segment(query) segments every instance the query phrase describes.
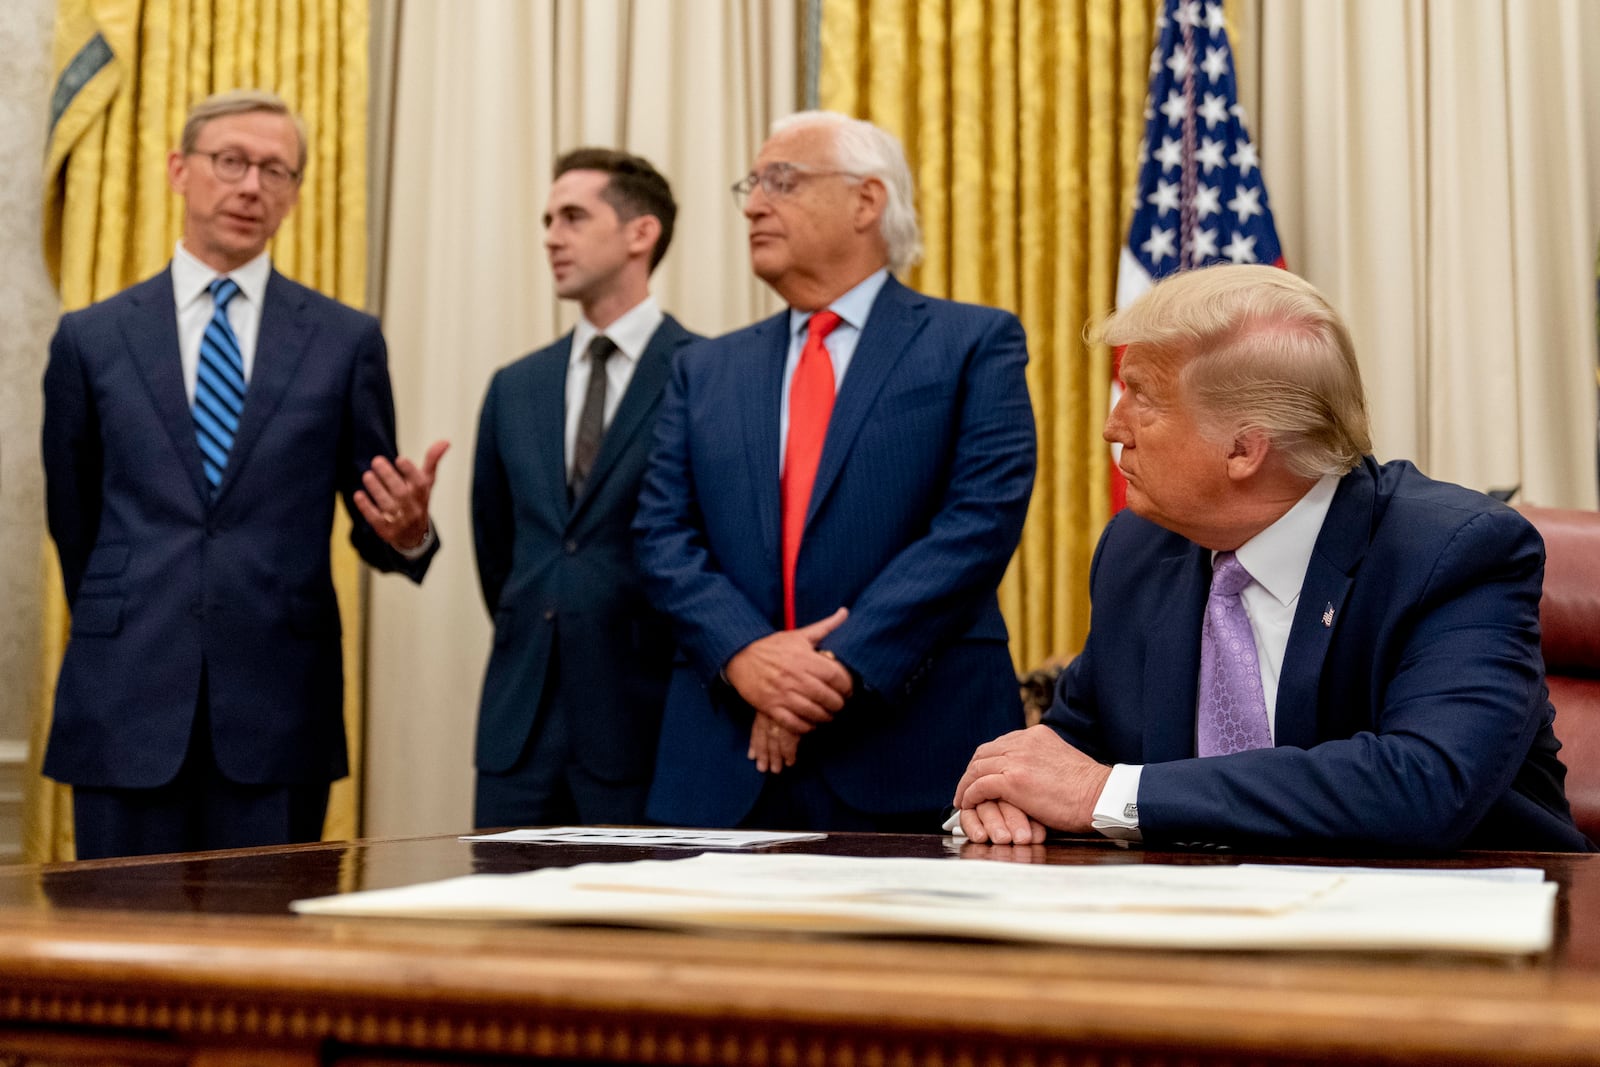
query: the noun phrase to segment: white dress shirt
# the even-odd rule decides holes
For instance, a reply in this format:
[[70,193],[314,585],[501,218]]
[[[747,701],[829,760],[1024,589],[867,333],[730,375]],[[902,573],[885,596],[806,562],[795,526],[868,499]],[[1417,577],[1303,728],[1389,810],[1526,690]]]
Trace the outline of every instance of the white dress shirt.
[[[1236,550],[1236,557],[1253,579],[1239,594],[1250,622],[1256,648],[1269,729],[1275,739],[1276,696],[1285,652],[1309,561],[1340,479],[1332,474],[1322,477],[1287,513]],[[1116,764],[1094,808],[1092,827],[1109,837],[1138,840],[1137,798],[1142,765]]]
[[253,369],[266,286],[271,270],[270,253],[264,252],[233,271],[220,273],[197,258],[185,248],[180,239],[176,246],[171,265],[183,378],[190,408],[194,405],[201,340],[214,312],[214,302],[208,288],[217,277],[230,277],[241,289],[227,305],[226,315],[240,347],[245,382],[249,382]]
[[587,357],[590,341],[602,333],[617,346],[617,351],[605,363],[607,385],[602,425],[608,429],[645,349],[665,317],[654,296],[648,296],[601,331],[581,315],[575,327],[566,378],[564,448],[566,472],[570,481],[579,420],[591,374],[591,362]]
[[[879,269],[830,304],[828,308],[840,316],[841,322],[823,339],[833,367],[836,397],[841,386],[873,305],[889,275],[887,269]],[[779,456],[780,474],[783,467],[790,416],[789,407],[791,384],[806,340],[806,327],[814,313],[791,308],[789,318],[790,340],[782,382],[780,415]]]

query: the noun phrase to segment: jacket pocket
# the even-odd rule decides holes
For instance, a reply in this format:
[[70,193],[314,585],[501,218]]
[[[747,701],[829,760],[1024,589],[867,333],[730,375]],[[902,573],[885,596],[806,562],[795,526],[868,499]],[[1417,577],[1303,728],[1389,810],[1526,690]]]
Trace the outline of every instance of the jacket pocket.
[[70,632],[75,635],[102,636],[116,634],[120,629],[123,597],[80,597],[72,607]]

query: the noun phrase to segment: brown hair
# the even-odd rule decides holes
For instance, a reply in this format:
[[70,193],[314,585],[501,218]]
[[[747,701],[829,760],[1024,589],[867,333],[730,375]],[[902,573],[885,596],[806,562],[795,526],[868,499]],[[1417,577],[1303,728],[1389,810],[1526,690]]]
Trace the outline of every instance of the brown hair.
[[667,180],[644,158],[616,150],[593,147],[580,147],[564,154],[556,162],[552,178],[558,178],[572,170],[590,170],[609,174],[609,180],[601,195],[623,221],[645,215],[655,216],[662,229],[651,254],[650,269],[654,270],[666,253],[672,238],[677,207]]
[[212,95],[194,105],[189,113],[181,135],[180,150],[186,156],[196,151],[200,131],[212,120],[231,115],[263,112],[287,116],[294,123],[299,143],[299,157],[296,168],[298,174],[303,173],[308,159],[308,138],[305,123],[280,97],[264,90],[252,89],[237,89]]

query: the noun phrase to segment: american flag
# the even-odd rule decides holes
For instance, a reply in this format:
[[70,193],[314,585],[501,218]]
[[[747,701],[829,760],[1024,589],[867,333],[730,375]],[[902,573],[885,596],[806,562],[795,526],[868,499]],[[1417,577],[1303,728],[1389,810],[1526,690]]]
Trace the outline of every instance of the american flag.
[[[1120,254],[1116,305],[1124,308],[1160,278],[1177,271],[1224,262],[1285,265],[1260,168],[1259,156],[1245,126],[1221,2],[1203,3],[1198,0],[1167,0],[1157,19],[1158,42],[1152,54],[1144,138],[1140,147],[1138,183],[1128,238]],[[1124,506],[1125,483],[1112,464],[1112,511]],[[1113,381],[1113,404],[1120,393],[1120,382]]]

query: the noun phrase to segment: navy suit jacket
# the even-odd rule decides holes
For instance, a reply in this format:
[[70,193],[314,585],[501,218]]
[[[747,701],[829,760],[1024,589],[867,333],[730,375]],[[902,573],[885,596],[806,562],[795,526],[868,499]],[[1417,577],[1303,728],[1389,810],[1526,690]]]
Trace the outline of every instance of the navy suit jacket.
[[184,758],[205,677],[215,761],[228,778],[244,784],[326,782],[347,774],[339,616],[331,576],[330,543],[335,499],[343,494],[353,521],[351,541],[370,565],[421,579],[433,552],[411,562],[380,540],[350,501],[374,455],[395,456],[395,419],[384,343],[377,321],[272,272],[266,289],[255,356],[239,429],[215,500],[205,480],[182,375],[172,281],[166,271],[100,303],[63,316],[51,346],[44,382],[43,450],[49,527],[58,551],[72,618],[43,772],[63,782],[93,787],[152,788],[172,780]]
[[495,639],[484,682],[477,733],[476,766],[486,772],[505,772],[522,753],[553,675],[552,655],[564,680],[560,691],[582,694],[582,706],[568,709],[574,757],[592,774],[611,782],[647,780],[652,768],[673,647],[670,627],[645,600],[633,554],[631,528],[656,416],[674,352],[695,338],[668,315],[652,336],[619,403],[581,495],[569,505],[564,443],[565,389],[572,334],[503,368],[492,379],[480,418],[472,492],[476,559],[485,602],[495,622]]
[[[1019,540],[1035,468],[1034,427],[1025,377],[1026,347],[1022,327],[1010,313],[923,297],[889,278],[875,301],[833,408],[800,547],[796,579],[796,615],[803,625],[848,606],[850,619],[821,644],[858,675],[858,693],[834,720],[800,740],[799,761],[814,761],[837,796],[862,812],[907,813],[943,806],[976,744],[1021,723],[1022,708],[995,589]],[[673,623],[682,652],[670,685],[649,815],[665,823],[734,826],[749,812],[764,778],[746,756],[753,712],[719,676],[735,652],[783,627],[779,520],[780,394],[789,336],[787,311],[751,327],[687,348],[679,355],[665,398],[635,526],[648,593]]]
[[1064,671],[1045,721],[1070,743],[1102,762],[1144,764],[1138,797],[1139,820],[1145,840],[1240,845],[1268,848],[1446,850],[1464,847],[1583,850],[1590,846],[1571,821],[1540,653],[1538,611],[1545,553],[1537,531],[1516,512],[1476,492],[1426,478],[1407,462],[1377,463],[1369,457],[1341,480],[1313,550],[1288,641],[1277,693],[1275,748],[1196,759],[1196,713],[1201,621],[1210,581],[1210,551],[1128,512],[1117,516],[1104,532],[1093,563],[1091,632],[1084,651]]

